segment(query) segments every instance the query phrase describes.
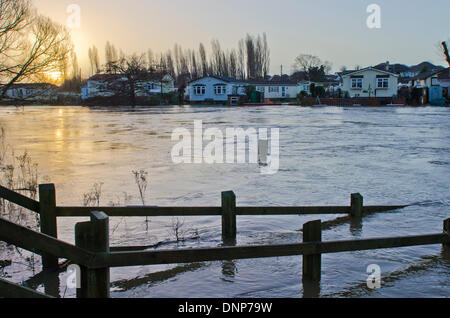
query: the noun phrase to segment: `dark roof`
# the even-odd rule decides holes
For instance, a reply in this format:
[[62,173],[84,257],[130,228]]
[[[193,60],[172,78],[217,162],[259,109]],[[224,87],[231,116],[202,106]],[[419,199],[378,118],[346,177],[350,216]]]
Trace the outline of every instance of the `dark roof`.
[[412,79],[415,80],[423,80],[427,78],[431,77],[443,71],[441,70],[437,70],[439,71],[433,70],[432,71],[428,71],[421,73]]
[[290,77],[291,80],[300,81],[298,82],[307,80],[307,77],[306,72],[302,71],[295,71]]
[[246,81],[242,81],[231,77],[218,76],[214,75],[215,76],[206,76],[198,78],[189,82],[188,84],[201,80],[205,78],[214,78],[221,81],[229,83],[243,83]]
[[439,72],[438,77],[440,79],[450,79],[450,67],[447,68]]
[[378,68],[371,67],[367,67],[359,70],[350,71],[346,71],[339,73],[341,77],[344,76],[354,73],[355,73],[371,69],[382,72],[391,74],[395,76],[398,76],[398,74],[390,72],[390,71],[383,70]]
[[301,81],[297,81],[289,79],[278,77],[279,78],[274,78],[270,80],[248,80],[247,83],[253,85],[262,85],[266,86],[275,85],[288,85],[288,86],[292,85],[292,86],[296,85]]
[[[115,74],[99,73],[101,74],[96,74],[90,77],[88,80],[93,81],[112,81],[125,77],[125,75],[123,74]],[[161,78],[169,74],[153,73],[146,73],[142,79],[143,80],[153,81],[157,81],[161,80]]]
[[388,71],[392,73],[400,74],[401,73],[410,71],[410,67],[406,66],[408,65],[400,64],[389,64],[387,61],[386,63],[382,63],[375,66],[374,68],[379,69],[384,71]]
[[337,73],[339,77],[343,77],[342,76],[358,71],[356,70],[344,70],[346,71],[339,72]]

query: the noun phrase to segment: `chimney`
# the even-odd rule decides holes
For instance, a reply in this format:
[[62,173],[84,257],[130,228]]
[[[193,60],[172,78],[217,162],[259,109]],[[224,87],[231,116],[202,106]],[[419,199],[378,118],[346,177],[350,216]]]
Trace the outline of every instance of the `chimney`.
[[389,68],[390,65],[390,63],[388,60],[386,63],[386,71],[389,71],[390,66]]

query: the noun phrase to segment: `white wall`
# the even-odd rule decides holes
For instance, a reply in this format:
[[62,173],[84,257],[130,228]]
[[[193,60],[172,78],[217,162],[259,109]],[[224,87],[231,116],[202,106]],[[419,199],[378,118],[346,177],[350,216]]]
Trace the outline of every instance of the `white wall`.
[[[264,88],[264,98],[271,99],[271,98],[275,99],[290,98],[296,98],[298,94],[299,93],[303,90],[304,90],[303,84],[300,84],[295,86],[293,85],[256,85],[257,88]],[[278,88],[278,92],[270,92],[270,87]],[[282,97],[282,88],[285,87],[286,89],[286,96]],[[307,88],[306,91],[308,91]]]
[[[398,77],[390,74],[389,81],[389,88],[383,89],[377,88],[377,75],[387,75],[387,73],[373,69],[368,69],[366,70],[361,70],[361,72],[357,72],[343,76],[343,92],[347,91],[352,98],[357,96],[362,97],[369,97],[369,86],[371,90],[370,97],[375,97],[375,89],[376,91],[376,97],[391,97],[398,94]],[[351,78],[352,75],[359,76],[364,76],[363,81],[363,85],[362,89],[351,89],[351,83],[352,79]]]
[[[238,88],[244,84],[234,83],[228,83],[224,81],[211,77],[206,77],[190,83],[188,87],[189,94],[190,98],[190,101],[198,102],[202,102],[206,100],[211,100],[215,101],[224,102],[228,101],[228,95],[231,95],[235,93],[234,90],[235,88],[237,90],[237,94],[242,95],[246,94],[244,88]],[[226,90],[225,94],[217,95],[214,88],[216,84],[221,84],[225,86]],[[194,87],[197,85],[205,85],[205,94],[201,95],[196,95],[194,92]]]

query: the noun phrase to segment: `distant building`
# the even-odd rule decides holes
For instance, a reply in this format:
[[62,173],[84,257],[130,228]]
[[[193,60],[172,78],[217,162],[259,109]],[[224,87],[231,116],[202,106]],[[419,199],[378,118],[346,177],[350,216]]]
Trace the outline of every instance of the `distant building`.
[[359,70],[341,73],[342,83],[342,90],[348,93],[350,97],[392,97],[397,95],[398,91],[398,81],[399,75],[391,72],[370,67]]
[[216,76],[208,76],[194,80],[188,83],[189,98],[191,102],[228,102],[230,97],[237,97],[246,95],[245,87],[249,85],[245,82],[232,78]]
[[[85,99],[100,97],[111,97],[115,96],[119,93],[116,88],[121,82],[126,83],[128,78],[122,74],[96,74],[88,79],[86,85],[82,89],[82,98]],[[144,97],[162,93],[168,93],[176,90],[172,76],[168,75],[162,75],[158,73],[149,73],[136,83],[135,93],[137,97]]]
[[306,81],[299,82],[288,79],[279,78],[279,77],[268,81],[264,80],[248,81],[248,84],[256,87],[256,90],[264,95],[264,99],[285,99],[296,98],[301,91],[305,91],[309,95],[309,87],[310,83]]
[[417,65],[409,66],[402,64],[392,64],[388,61],[389,62],[379,64],[373,68],[375,68],[393,73],[398,74],[404,83],[405,79],[410,79],[415,77],[424,72],[436,72],[445,69],[441,66],[435,65],[429,62],[423,62]]
[[439,76],[442,72],[442,74],[448,73],[448,70],[433,70],[435,71],[431,71],[423,72],[416,76],[410,80],[411,86],[417,88],[429,88],[433,86],[440,86]]
[[40,101],[54,100],[57,99],[57,95],[58,87],[54,85],[46,83],[21,83],[19,84],[14,84],[7,90],[6,94],[6,98],[14,100]]
[[415,89],[421,91],[420,96],[419,102],[422,104],[426,104],[430,103],[434,105],[440,105],[446,103],[444,102],[450,98],[449,90],[450,92],[450,68],[437,71],[432,71],[424,72],[411,79],[410,83],[410,87]]

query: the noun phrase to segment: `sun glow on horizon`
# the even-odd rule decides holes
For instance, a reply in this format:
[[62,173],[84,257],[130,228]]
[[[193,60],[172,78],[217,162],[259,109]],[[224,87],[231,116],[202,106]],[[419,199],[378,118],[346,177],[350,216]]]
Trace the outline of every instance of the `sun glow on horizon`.
[[60,83],[61,85],[64,80],[64,77],[62,73],[63,72],[55,71],[51,71],[49,72],[45,72],[44,74],[47,79],[52,83],[59,85]]

